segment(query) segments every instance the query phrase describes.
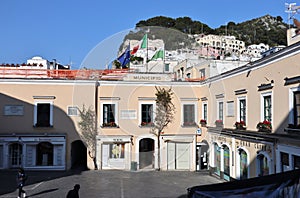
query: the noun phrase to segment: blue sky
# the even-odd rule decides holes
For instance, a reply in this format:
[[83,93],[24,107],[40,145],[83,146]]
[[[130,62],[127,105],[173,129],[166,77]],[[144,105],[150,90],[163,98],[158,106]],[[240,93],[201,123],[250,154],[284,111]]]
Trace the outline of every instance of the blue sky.
[[[194,20],[199,21],[206,24],[212,28],[216,28],[231,21],[237,23],[242,22],[266,15],[277,16],[281,16],[287,24],[288,15],[285,12],[285,3],[296,3],[300,5],[300,1],[268,0],[156,0],[133,0],[127,1],[111,0],[107,1],[93,0],[80,1],[78,0],[53,0],[49,1],[35,0],[28,0],[24,1],[14,0],[0,0],[0,63],[22,63],[34,56],[41,56],[49,60],[55,59],[64,64],[72,63],[72,68],[76,69],[84,65],[89,54],[96,49],[99,56],[99,60],[94,67],[101,69],[105,66],[103,60],[109,61],[115,54],[112,49],[119,44],[115,40],[135,27],[135,24],[141,20],[145,20],[157,16],[164,16],[174,18],[187,16]],[[98,55],[92,57],[98,60]]]

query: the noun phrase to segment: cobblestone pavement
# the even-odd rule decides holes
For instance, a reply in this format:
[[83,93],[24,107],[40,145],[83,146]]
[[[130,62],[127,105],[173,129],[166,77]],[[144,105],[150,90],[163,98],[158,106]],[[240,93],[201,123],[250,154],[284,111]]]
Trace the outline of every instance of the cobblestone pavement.
[[[207,171],[201,172],[173,171],[127,171],[107,170],[103,171],[95,170],[90,170],[88,171],[35,171],[27,172],[28,176],[28,181],[24,188],[27,193],[27,197],[38,198],[64,198],[69,190],[73,189],[73,186],[78,183],[81,187],[79,193],[81,198],[137,198],[182,198],[186,197],[188,187],[199,185],[218,183],[223,182],[213,176],[209,176]],[[10,170],[6,171],[0,171],[0,198],[10,198],[17,197],[16,182],[16,170]]]

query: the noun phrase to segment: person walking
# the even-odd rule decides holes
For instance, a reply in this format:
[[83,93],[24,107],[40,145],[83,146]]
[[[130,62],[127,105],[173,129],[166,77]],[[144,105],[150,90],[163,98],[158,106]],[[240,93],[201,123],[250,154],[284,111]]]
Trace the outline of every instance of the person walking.
[[77,183],[74,187],[74,189],[70,190],[67,195],[66,198],[79,198],[79,193],[80,185],[78,184]]
[[27,181],[27,175],[26,175],[24,170],[23,168],[19,168],[18,170],[17,177],[18,193],[18,198],[21,198],[22,193],[24,198],[26,197],[26,193],[23,189],[23,188],[25,184],[26,179]]

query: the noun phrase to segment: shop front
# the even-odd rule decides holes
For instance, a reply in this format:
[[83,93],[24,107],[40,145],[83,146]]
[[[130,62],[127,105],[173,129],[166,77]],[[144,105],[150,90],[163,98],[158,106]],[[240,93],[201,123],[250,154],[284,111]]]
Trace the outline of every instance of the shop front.
[[114,169],[129,170],[130,168],[130,161],[131,155],[130,157],[132,141],[132,136],[117,136],[113,135],[115,136],[97,136],[97,166],[101,169]]
[[66,170],[66,161],[65,157],[66,147],[66,140],[65,135],[46,135],[39,136],[28,134],[15,134],[6,137],[4,136],[0,137],[0,169],[8,169],[22,167],[25,169],[34,170]]
[[195,170],[194,161],[195,163],[195,153],[193,153],[195,149],[195,137],[196,136],[193,135],[189,136],[163,136],[163,139],[165,144],[166,150],[166,154],[167,170]]

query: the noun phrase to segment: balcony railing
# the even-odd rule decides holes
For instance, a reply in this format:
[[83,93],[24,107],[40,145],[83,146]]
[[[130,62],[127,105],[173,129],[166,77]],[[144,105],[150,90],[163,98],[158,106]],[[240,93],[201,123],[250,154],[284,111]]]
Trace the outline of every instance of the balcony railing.
[[122,78],[126,73],[132,72],[132,70],[126,69],[119,69],[91,70],[60,70],[38,69],[23,69],[19,67],[2,67],[4,68],[0,68],[0,78],[34,78],[57,79],[68,79],[72,80],[79,79],[104,79],[113,80]]

